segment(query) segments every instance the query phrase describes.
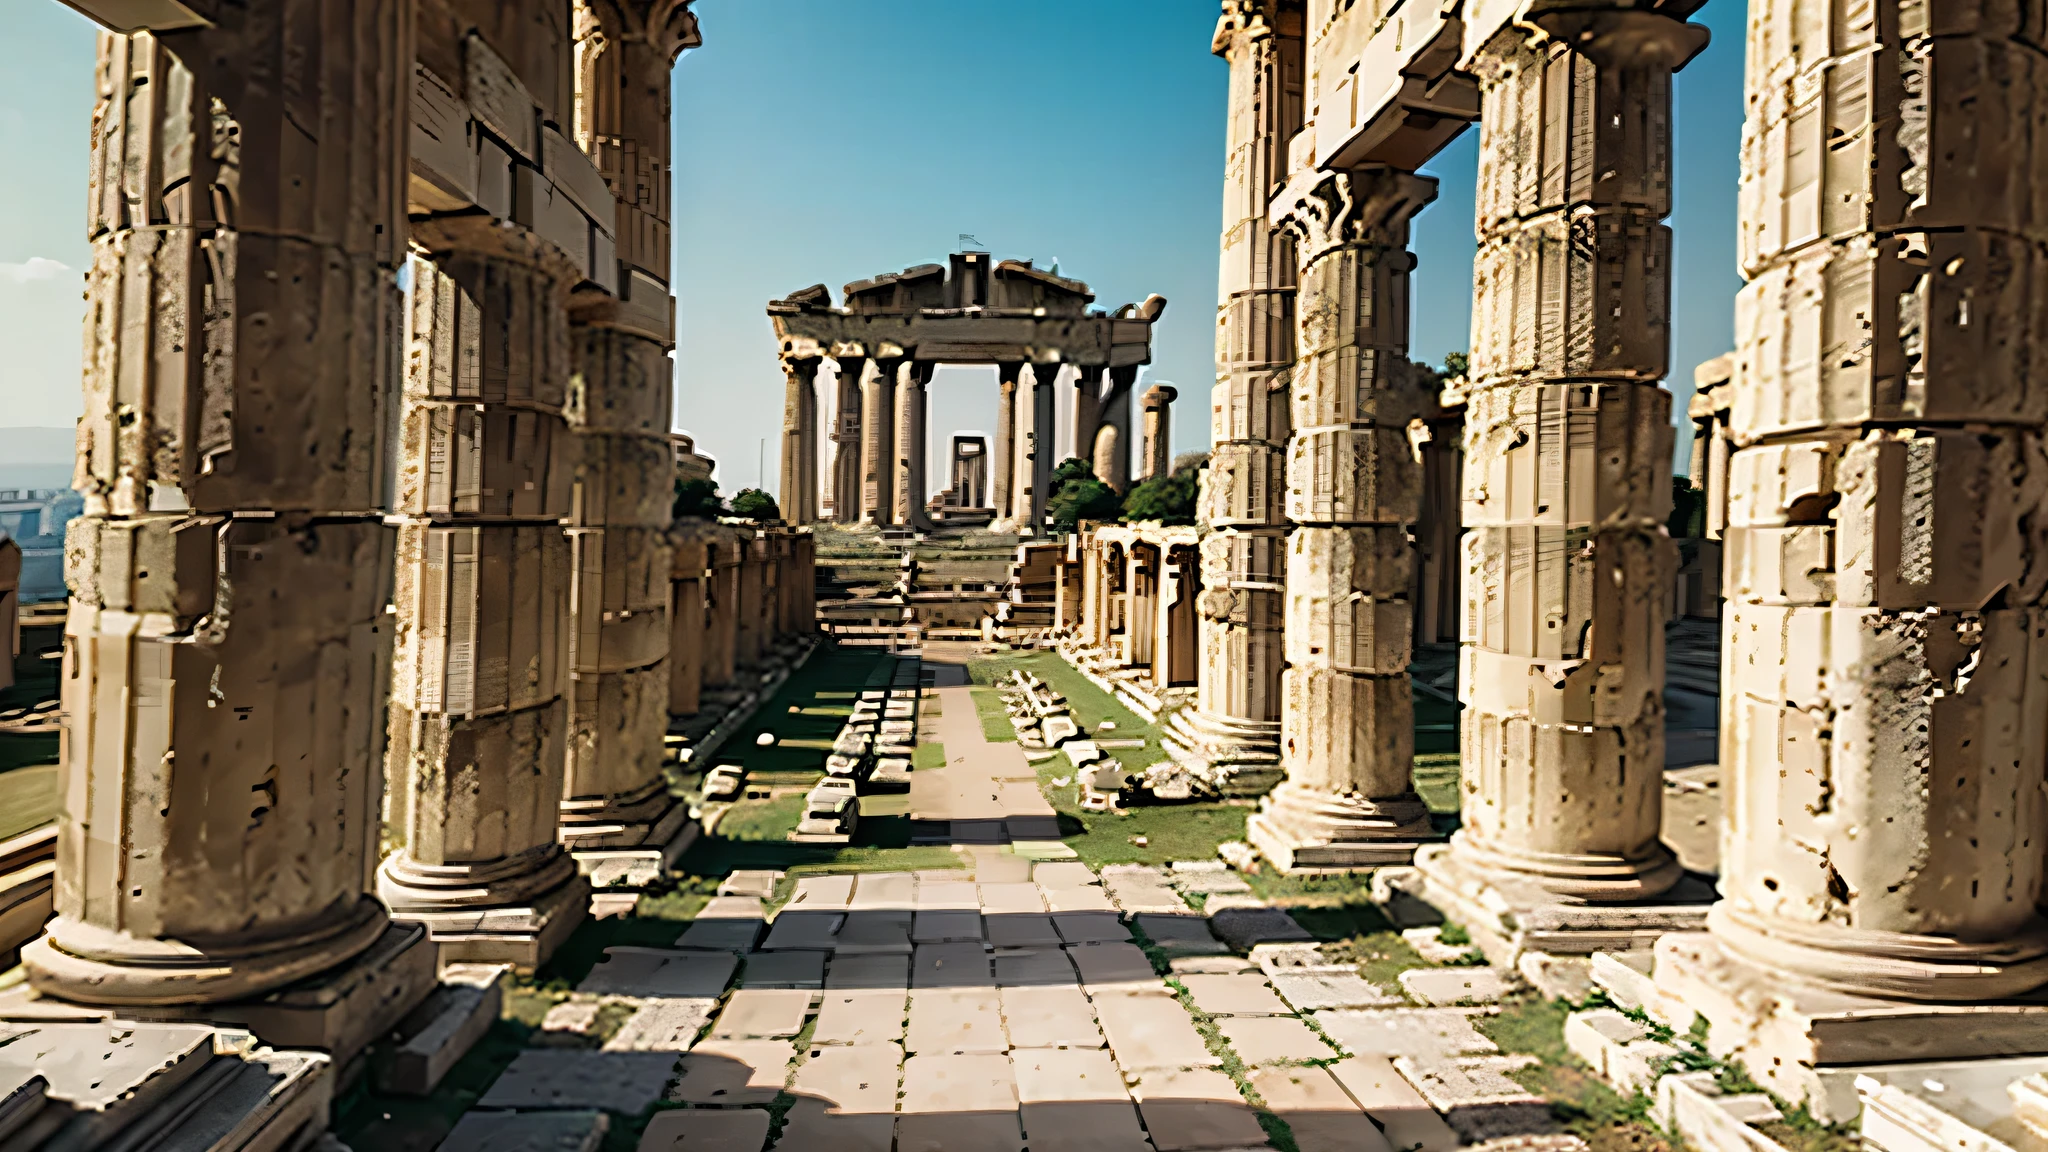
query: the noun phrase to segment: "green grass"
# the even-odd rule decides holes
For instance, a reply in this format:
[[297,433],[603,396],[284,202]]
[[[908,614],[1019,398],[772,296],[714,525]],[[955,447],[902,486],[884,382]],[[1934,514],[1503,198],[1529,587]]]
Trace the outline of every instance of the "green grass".
[[998,693],[991,688],[975,687],[971,691],[985,739],[992,743],[1015,743],[1017,739],[1014,729]]
[[58,766],[48,762],[0,771],[0,840],[8,839],[48,823],[55,819],[59,805]]
[[794,830],[801,819],[805,801],[804,793],[791,793],[764,800],[742,800],[732,805],[719,820],[715,828],[715,838],[742,841],[782,841]]
[[946,751],[942,743],[932,742],[919,745],[915,747],[911,758],[913,770],[942,769],[947,765]]
[[[993,683],[1018,668],[1039,677],[1066,698],[1071,715],[1085,734],[1110,739],[1143,738],[1146,742],[1143,748],[1108,748],[1103,750],[1129,769],[1139,770],[1167,759],[1155,727],[1100,688],[1056,653],[1039,651],[1001,656],[977,661],[971,668],[977,682]],[[1099,731],[1100,724],[1105,720],[1115,723],[1113,730]]]

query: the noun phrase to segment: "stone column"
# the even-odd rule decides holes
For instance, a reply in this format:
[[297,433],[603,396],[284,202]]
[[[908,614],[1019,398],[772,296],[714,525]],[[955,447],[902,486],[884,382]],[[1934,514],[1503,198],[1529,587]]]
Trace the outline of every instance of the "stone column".
[[1212,452],[1201,514],[1202,652],[1196,707],[1177,713],[1165,738],[1173,756],[1212,786],[1231,794],[1256,796],[1279,780],[1285,516],[1282,449],[1289,433],[1286,373],[1293,356],[1294,259],[1291,242],[1267,221],[1268,202],[1285,172],[1288,141],[1301,127],[1302,16],[1299,10],[1254,0],[1227,3],[1211,47],[1230,64],[1216,376],[1212,405]]
[[1083,367],[1078,366],[1074,370],[1073,416],[1069,455],[1093,463],[1095,452],[1095,443],[1101,419],[1102,382],[1106,371],[1102,366]]
[[735,619],[734,661],[739,669],[757,669],[762,662],[769,628],[765,615],[765,541],[753,531],[743,529],[736,546],[737,560],[734,591]]
[[[1705,934],[1660,942],[1657,982],[1708,1017],[1714,1049],[1739,1057],[1760,1082],[1839,1120],[1815,1072],[1874,1051],[1930,1060],[2048,1052],[2048,1011],[2036,1000],[1990,1006],[2048,983],[2048,932],[2035,908],[2042,890],[2048,665],[2043,600],[2048,459],[2040,434],[2048,399],[2039,370],[2048,337],[2048,260],[2038,116],[2044,100],[2038,32],[2012,10],[1970,3],[1933,10],[1895,0],[1804,6],[1764,0],[1751,9],[1740,261],[1749,280],[1738,301],[1728,489],[1720,893]],[[1869,98],[1846,101],[1848,78],[1868,76]]]
[[1304,173],[1275,202],[1274,213],[1293,229],[1300,258],[1297,355],[1291,382],[1293,432],[1287,452],[1287,515],[1296,526],[1287,537],[1283,760],[1286,777],[1248,828],[1248,838],[1280,867],[1373,867],[1406,862],[1431,830],[1427,808],[1413,790],[1412,608],[1413,545],[1409,532],[1418,515],[1419,469],[1408,447],[1407,425],[1421,407],[1421,373],[1408,363],[1409,220],[1436,196],[1436,182],[1401,170]]
[[[379,835],[393,533],[384,523],[389,422],[398,399],[399,266],[405,255],[404,104],[412,76],[408,7],[346,0],[313,11],[224,8],[215,27],[101,38],[88,207],[84,396],[75,479],[85,511],[70,524],[54,921],[21,951],[30,983],[42,996],[138,1012],[151,1005],[208,1019],[245,1020],[271,1043],[328,1048],[342,1061],[396,1023],[433,984],[433,956],[418,928],[394,925],[368,889]],[[249,999],[303,980],[307,999],[280,1004]]]
[[833,467],[833,491],[834,522],[851,525],[860,522],[862,433],[862,376],[867,364],[865,358],[849,354],[834,356],[837,369],[835,380],[836,395],[834,431],[831,438],[835,445]]
[[1111,385],[1101,402],[1098,426],[1093,441],[1092,464],[1098,478],[1121,495],[1126,494],[1130,486],[1131,408],[1139,365],[1109,369]]
[[894,396],[897,385],[897,368],[903,358],[877,356],[862,385],[862,490],[860,522],[886,526],[894,523],[896,463]]
[[690,716],[700,711],[706,641],[705,590],[708,562],[706,543],[702,538],[678,531],[672,544],[672,583],[669,714],[677,716]]
[[815,377],[821,359],[814,357],[786,357],[782,358],[786,382],[779,506],[785,521],[794,524],[809,523],[816,519],[816,422]]
[[990,503],[997,521],[1014,519],[1013,488],[1016,465],[1015,435],[1017,419],[1017,394],[1023,370],[1022,363],[1003,363],[998,366],[998,405],[993,443],[989,456]]
[[1143,396],[1143,444],[1141,454],[1140,482],[1169,474],[1171,469],[1170,403],[1177,398],[1177,390],[1169,386],[1159,385],[1147,390]]
[[928,453],[928,384],[936,367],[934,363],[906,360],[899,365],[895,409],[897,432],[894,522],[905,527],[924,529],[931,527],[925,506],[928,495],[926,482]]
[[740,558],[744,547],[737,528],[720,525],[709,547],[708,572],[706,582],[706,633],[703,686],[708,689],[730,689],[736,680]]
[[1669,394],[1660,385],[1668,359],[1671,74],[1705,43],[1705,29],[1650,12],[1581,12],[1545,17],[1542,30],[1505,28],[1477,57],[1483,103],[1473,344],[1466,420],[1462,762],[1464,827],[1424,870],[1442,884],[1494,907],[1639,900],[1666,892],[1682,875],[1672,852],[1659,841],[1663,758],[1663,640],[1676,554],[1667,534],[1673,437]]
[[1016,514],[1021,529],[1035,535],[1043,535],[1052,473],[1057,452],[1055,441],[1056,383],[1060,365],[1053,364],[1030,364],[1028,382],[1020,393],[1018,411],[1017,451],[1018,465],[1014,479]]

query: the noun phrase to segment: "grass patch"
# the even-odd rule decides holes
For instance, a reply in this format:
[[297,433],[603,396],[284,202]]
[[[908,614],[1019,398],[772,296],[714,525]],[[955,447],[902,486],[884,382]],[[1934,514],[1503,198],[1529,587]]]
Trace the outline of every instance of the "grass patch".
[[941,769],[946,766],[947,761],[945,748],[942,743],[932,742],[918,745],[913,750],[911,759],[913,770]]
[[1456,752],[1419,754],[1414,757],[1413,768],[1414,787],[1433,815],[1454,817],[1460,812],[1459,756]]
[[984,739],[992,743],[1016,743],[1017,737],[999,694],[992,689],[977,686],[970,691],[983,729]]
[[[0,840],[5,840],[54,821],[59,807],[58,767],[55,763],[39,763],[0,772]],[[0,755],[5,748],[37,737],[9,737],[0,746]],[[51,754],[55,751],[53,735]]]
[[760,801],[742,800],[732,805],[720,819],[715,829],[718,839],[745,841],[783,840],[794,831],[801,818],[806,796],[800,793],[792,793]]
[[[977,682],[994,683],[1015,670],[1023,670],[1037,676],[1066,698],[1070,713],[1085,735],[1116,739],[1144,738],[1143,748],[1107,748],[1103,750],[1129,769],[1139,770],[1167,759],[1154,727],[1053,652],[1036,651],[977,660],[971,667]],[[1116,725],[1111,731],[1098,731],[1104,720]]]

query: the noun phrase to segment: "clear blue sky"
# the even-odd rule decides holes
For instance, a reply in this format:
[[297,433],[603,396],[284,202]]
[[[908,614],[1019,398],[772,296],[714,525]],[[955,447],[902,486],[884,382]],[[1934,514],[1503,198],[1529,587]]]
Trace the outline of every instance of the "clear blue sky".
[[[770,479],[783,390],[764,303],[812,282],[830,285],[943,258],[965,232],[1002,257],[1031,258],[1088,282],[1106,307],[1161,293],[1170,300],[1148,376],[1180,386],[1173,439],[1179,451],[1207,445],[1227,67],[1208,53],[1216,0],[697,0],[706,44],[681,60],[675,72],[676,287],[679,316],[676,422],[719,459],[726,491],[757,483],[758,441],[768,437]],[[91,26],[53,0],[15,0],[0,55],[0,153],[10,159],[0,196],[0,426],[67,425],[78,415],[80,271],[88,262],[83,205],[94,48]],[[1682,413],[1693,365],[1730,347],[1744,7],[1739,0],[1712,0],[1697,19],[1712,28],[1713,45],[1678,78],[1675,325],[1671,385]],[[1476,131],[1469,131],[1432,165],[1441,195],[1418,219],[1414,354],[1433,363],[1467,345]],[[934,384],[933,442],[959,428],[987,429],[994,408],[992,375],[963,369],[942,372]]]

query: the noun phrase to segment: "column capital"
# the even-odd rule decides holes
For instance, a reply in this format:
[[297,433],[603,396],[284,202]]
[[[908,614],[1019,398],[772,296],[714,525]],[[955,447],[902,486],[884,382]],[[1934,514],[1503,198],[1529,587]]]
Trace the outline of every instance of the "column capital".
[[689,8],[695,0],[576,0],[574,14],[574,38],[580,41],[593,36],[607,36],[618,40],[644,42],[657,51],[671,66],[685,49],[701,46],[702,40],[697,17]]
[[1602,67],[1680,70],[1708,46],[1710,34],[1707,28],[1663,12],[1617,7],[1591,8],[1550,0],[1532,5],[1523,18],[1525,24]]
[[1141,399],[1143,406],[1148,410],[1163,409],[1179,397],[1176,389],[1167,385],[1155,385],[1144,393]]
[[1239,43],[1246,43],[1272,37],[1275,33],[1269,18],[1271,9],[1275,6],[1275,0],[1223,0],[1219,19],[1212,37],[1211,53],[1228,59]]
[[1304,172],[1289,182],[1271,202],[1269,216],[1272,223],[1289,231],[1302,246],[1301,259],[1305,266],[1323,249],[1346,244],[1374,244],[1393,249],[1406,249],[1412,217],[1437,197],[1437,180],[1389,167],[1373,166],[1358,169]]

